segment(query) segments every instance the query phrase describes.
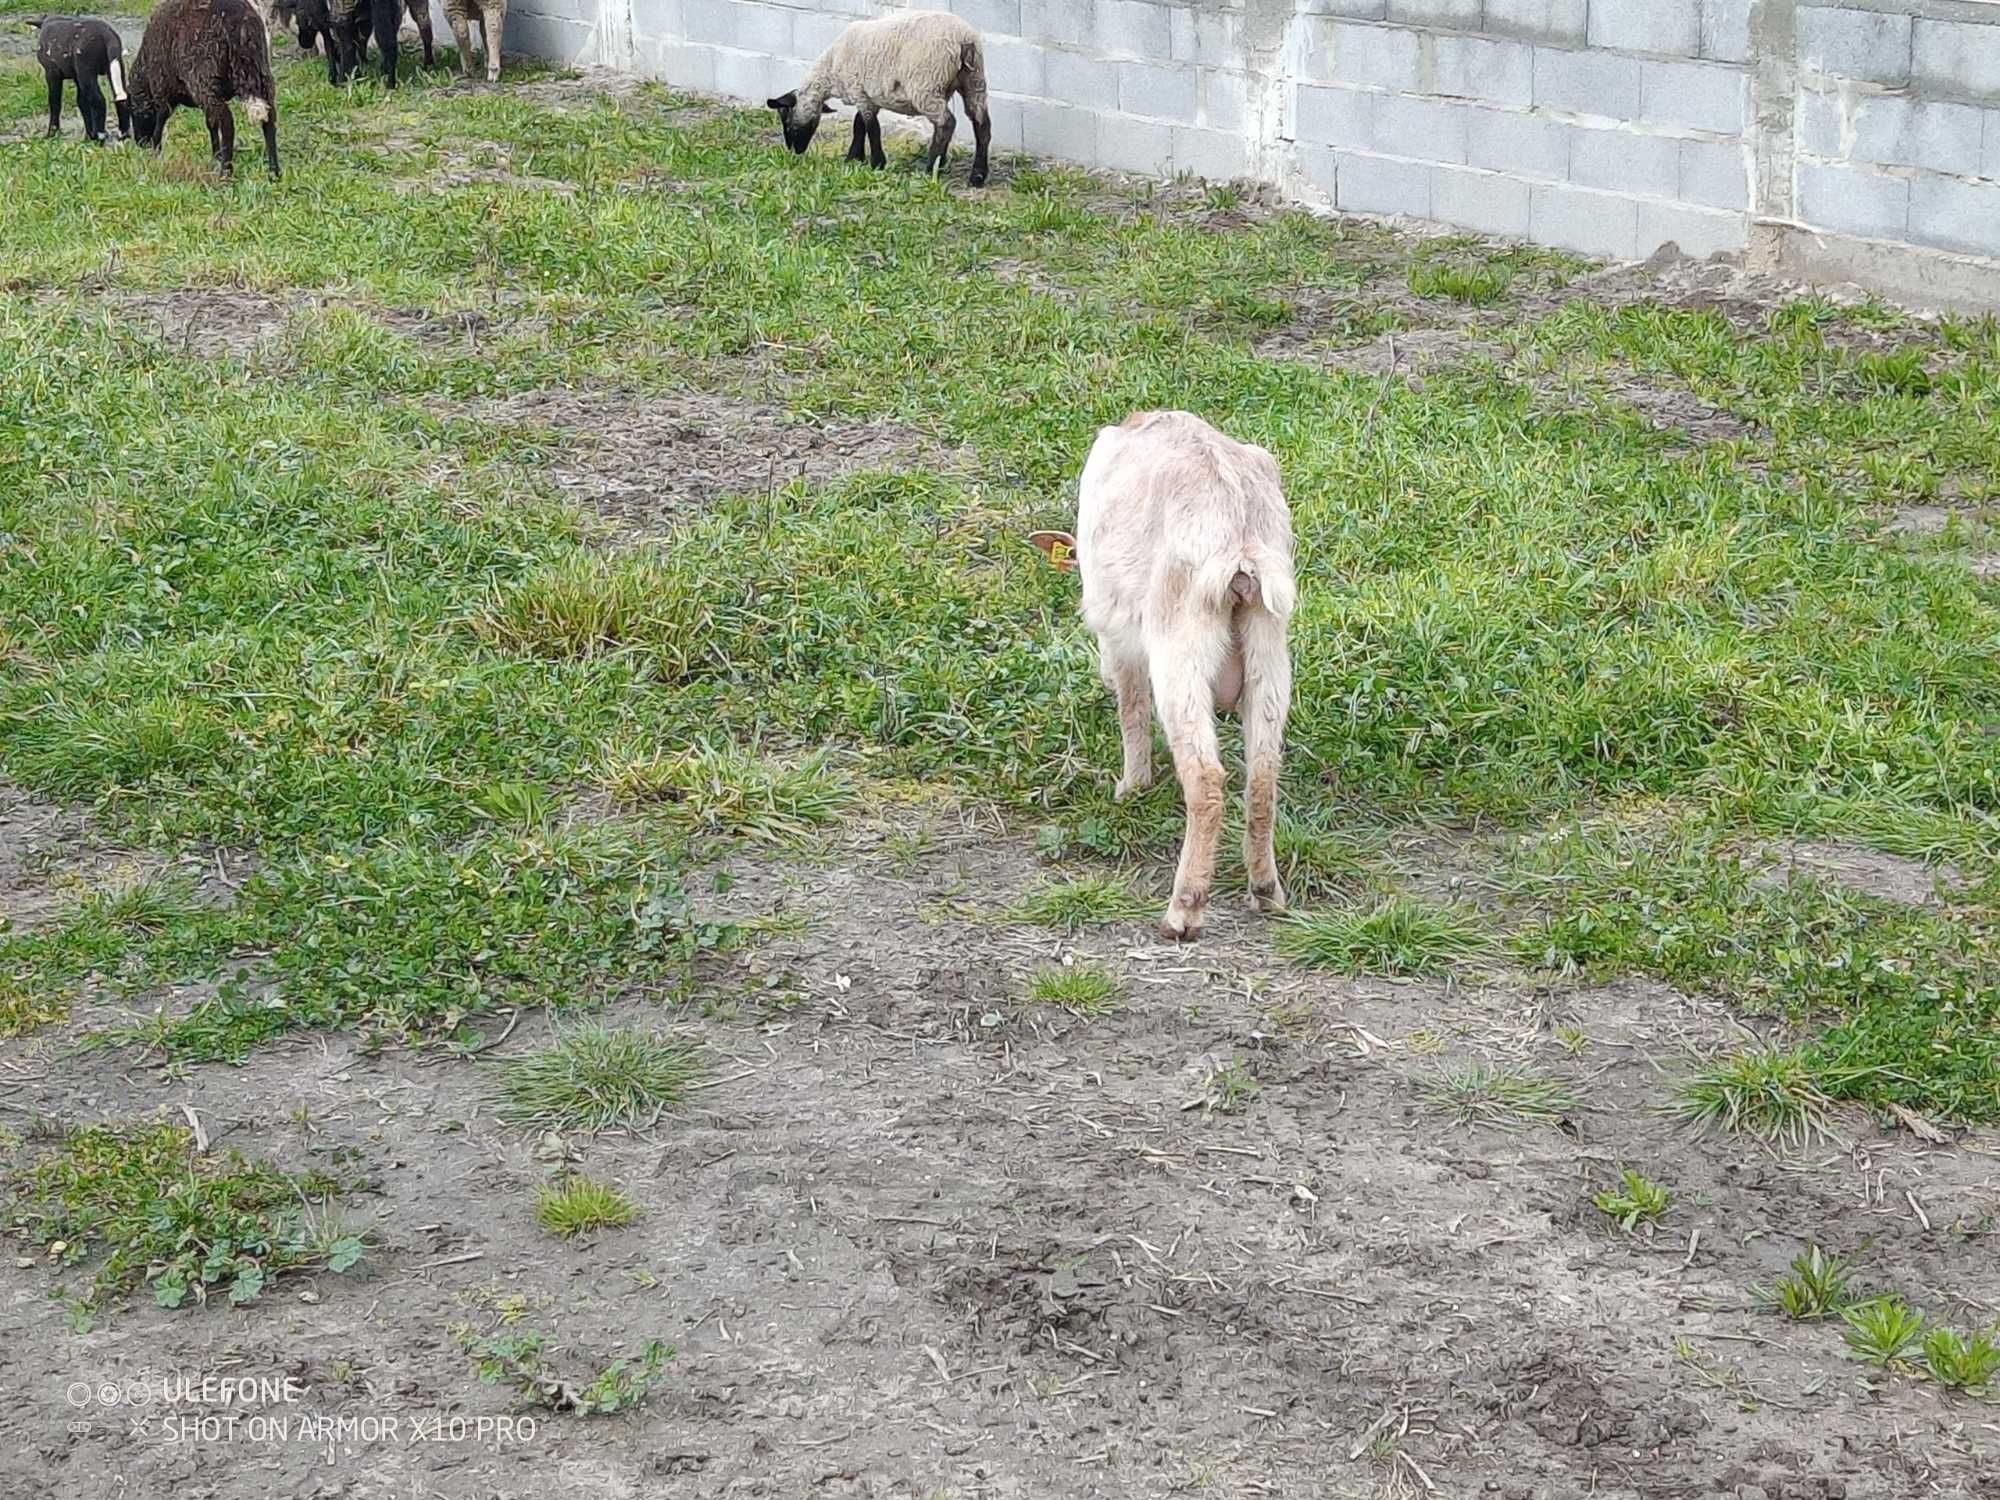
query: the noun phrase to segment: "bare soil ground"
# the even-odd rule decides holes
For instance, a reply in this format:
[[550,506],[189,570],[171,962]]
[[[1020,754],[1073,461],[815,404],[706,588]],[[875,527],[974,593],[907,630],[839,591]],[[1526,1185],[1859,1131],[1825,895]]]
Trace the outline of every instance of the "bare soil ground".
[[[943,818],[920,830],[865,826],[812,862],[739,861],[719,914],[809,914],[806,928],[717,963],[704,992],[742,999],[694,1025],[717,1054],[717,1086],[645,1136],[539,1141],[490,1118],[486,1066],[546,1035],[538,1014],[475,1066],[374,1051],[350,1034],[308,1038],[181,1075],[132,1050],[71,1051],[61,1035],[4,1044],[0,1088],[15,1128],[191,1108],[212,1141],[302,1168],[351,1148],[373,1178],[349,1212],[379,1240],[373,1277],[287,1280],[255,1310],[167,1311],[142,1303],[76,1335],[26,1257],[0,1265],[12,1339],[0,1344],[23,1500],[94,1496],[967,1495],[1386,1495],[1850,1497],[1993,1494],[1994,1408],[1842,1360],[1835,1331],[1759,1312],[1750,1298],[1809,1238],[1855,1253],[1865,1279],[1917,1287],[1976,1324],[2000,1311],[2000,1157],[1991,1138],[1932,1148],[1853,1116],[1807,1160],[1783,1160],[1683,1132],[1661,1114],[1674,1066],[1742,1037],[1719,1007],[1645,982],[1563,992],[1320,978],[1273,961],[1261,919],[1224,909],[1198,949],[1162,948],[1138,922],[1067,937],[999,917],[1040,871],[1017,837]],[[506,1315],[553,1333],[562,1358],[591,1371],[651,1336],[677,1346],[671,1380],[637,1413],[454,1441],[449,1421],[509,1416],[511,1396],[475,1382],[452,1326],[494,1329]],[[178,1372],[297,1377],[307,1391],[285,1414],[375,1420],[335,1441],[165,1440],[162,1411],[68,1405],[69,1387]],[[1566,1083],[1579,1101],[1557,1124],[1458,1125],[1426,1090],[1448,1065],[1525,1062]],[[532,1224],[532,1191],[564,1159],[622,1185],[645,1209],[635,1225],[563,1245]],[[1090,1023],[1022,1002],[1026,975],[1071,956],[1109,965],[1130,983],[1124,1009]],[[1633,1162],[1672,1186],[1675,1204],[1657,1236],[1621,1236],[1588,1200]],[[7,818],[60,863],[83,823],[14,796]],[[4,872],[7,914],[31,919],[47,902],[29,857]],[[1258,1086],[1234,1112],[1219,1110],[1213,1074],[1235,1060]],[[635,1000],[617,1018],[652,1025],[669,1019]]]

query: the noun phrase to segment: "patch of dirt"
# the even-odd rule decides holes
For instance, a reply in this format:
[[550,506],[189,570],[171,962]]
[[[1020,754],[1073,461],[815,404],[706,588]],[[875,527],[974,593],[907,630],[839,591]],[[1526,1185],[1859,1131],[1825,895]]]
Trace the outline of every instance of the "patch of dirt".
[[810,423],[775,405],[694,390],[658,395],[551,389],[473,404],[468,413],[485,421],[552,430],[565,440],[544,471],[570,496],[632,530],[654,531],[721,495],[761,493],[799,477],[818,483],[858,471],[961,464],[965,457],[941,448],[913,430],[888,421]]
[[[534,316],[509,316],[498,310],[461,309],[438,313],[412,308],[381,308],[359,303],[337,291],[291,291],[275,293],[228,287],[143,290],[109,287],[39,288],[31,295],[40,303],[95,302],[101,314],[120,326],[139,325],[183,355],[246,358],[281,350],[300,315],[329,306],[351,307],[425,343],[436,346],[466,342],[476,345],[482,335],[538,330],[542,320]],[[502,298],[501,308],[514,299]]]
[[[533,101],[560,112],[597,108],[607,99],[622,108],[635,98],[646,84],[646,80],[614,69],[589,67],[525,83],[503,86],[520,98]],[[721,113],[719,104],[712,113]]]
[[1304,314],[1255,342],[1256,352],[1269,358],[1298,359],[1372,375],[1402,374],[1420,388],[1422,374],[1434,368],[1484,359],[1505,363],[1510,355],[1505,346],[1462,328],[1401,328],[1381,333],[1365,343],[1343,343],[1327,340],[1322,327]]
[[1635,372],[1621,370],[1612,377],[1610,392],[1618,400],[1633,408],[1656,429],[1683,433],[1697,445],[1731,441],[1756,436],[1758,428],[1737,415],[1710,404],[1685,386],[1659,383]]
[[[1994,1451],[1979,1408],[1942,1405],[1931,1387],[1844,1361],[1836,1332],[1752,1311],[1749,1295],[1811,1236],[1966,1327],[1994,1316],[2000,1269],[1988,1252],[2000,1186],[1990,1138],[1933,1150],[1851,1118],[1848,1140],[1796,1162],[1685,1134],[1660,1114],[1675,1059],[1739,1035],[1718,1009],[1651,983],[1551,992],[1328,978],[1274,960],[1268,922],[1224,905],[1197,948],[1159,946],[1141,921],[1065,936],[992,918],[1044,872],[1012,837],[947,824],[867,832],[806,866],[738,859],[717,913],[809,912],[813,925],[715,962],[705,981],[716,1082],[647,1134],[549,1142],[490,1118],[485,1067],[381,1051],[353,1034],[305,1038],[178,1075],[129,1050],[57,1055],[61,1038],[0,1043],[10,1106],[70,1120],[192,1107],[214,1142],[301,1167],[352,1149],[374,1183],[346,1212],[375,1239],[371,1274],[283,1280],[251,1306],[162,1310],[143,1297],[82,1333],[67,1325],[37,1256],[0,1256],[0,1285],[18,1334],[0,1347],[18,1441],[0,1466],[22,1500],[95,1500],[111,1472],[135,1495],[387,1497],[414,1494],[993,1496],[1055,1500],[1116,1495],[1806,1496],[1874,1500],[1982,1493]],[[611,1419],[538,1416],[531,1437],[489,1426],[521,1409],[507,1390],[478,1382],[449,1325],[495,1326],[501,1297],[584,1374],[655,1336],[679,1350],[649,1403]],[[70,1386],[168,1374],[296,1377],[306,1389],[288,1416],[353,1419],[342,1440],[161,1439],[163,1412],[70,1406]],[[1476,1058],[1533,1064],[1580,1096],[1561,1127],[1457,1128],[1424,1095],[1442,1065]],[[560,1243],[533,1225],[533,1191],[565,1159],[626,1188],[644,1210],[632,1226]],[[1129,984],[1127,1007],[1090,1025],[1020,1001],[1027,973],[1070,956],[1111,967]],[[1629,1163],[1669,1184],[1674,1204],[1657,1236],[1618,1234],[1587,1200]],[[1234,1114],[1213,1110],[1209,1075],[1233,1058],[1259,1085]],[[547,1020],[531,1013],[484,1064],[538,1045]],[[610,1018],[656,1027],[658,1007],[633,1001]],[[1580,1056],[1554,1043],[1556,1023],[1582,1028]]]
[[1938,905],[1937,887],[1941,881],[1948,886],[1963,880],[1963,873],[1952,866],[1936,866],[1917,859],[1841,842],[1792,839],[1769,843],[1760,850],[1756,860],[1762,867],[1759,883],[1780,884],[1794,874],[1806,875],[1875,898],[1915,905]]
[[153,851],[125,847],[103,837],[84,811],[47,802],[10,783],[0,779],[0,932],[30,930],[61,917],[89,892],[174,872],[201,898],[223,900],[250,867],[248,855],[208,851],[174,862]]

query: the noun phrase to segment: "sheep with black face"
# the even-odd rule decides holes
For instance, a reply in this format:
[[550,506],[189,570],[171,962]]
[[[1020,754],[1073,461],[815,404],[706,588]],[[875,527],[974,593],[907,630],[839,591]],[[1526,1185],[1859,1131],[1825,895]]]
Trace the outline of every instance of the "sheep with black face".
[[62,94],[65,81],[73,82],[87,139],[102,144],[107,136],[107,110],[99,77],[108,82],[115,103],[121,136],[130,137],[132,129],[120,34],[107,22],[93,18],[47,15],[29,23],[40,30],[37,57],[45,72],[49,105],[49,136],[59,136]]
[[778,113],[787,147],[802,155],[808,148],[831,98],[838,98],[856,109],[848,161],[867,159],[878,169],[886,164],[878,118],[881,111],[926,118],[933,126],[925,167],[934,172],[942,168],[955,127],[950,101],[956,93],[975,132],[975,156],[968,182],[976,188],[986,182],[991,131],[982,45],[978,31],[959,17],[945,12],[908,12],[850,24],[817,61],[799,89],[766,101]]

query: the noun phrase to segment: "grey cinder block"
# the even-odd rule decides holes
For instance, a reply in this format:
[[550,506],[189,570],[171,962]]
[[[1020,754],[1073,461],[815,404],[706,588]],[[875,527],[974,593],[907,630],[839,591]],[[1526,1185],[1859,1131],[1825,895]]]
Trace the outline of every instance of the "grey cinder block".
[[1359,91],[1331,86],[1300,84],[1297,88],[1294,116],[1294,137],[1301,142],[1344,147],[1365,147],[1369,141],[1373,96]]
[[1096,160],[1099,116],[1094,111],[1038,100],[1025,100],[1022,105],[1022,148],[1031,153],[1085,162]]
[[1988,24],[1918,18],[1914,24],[1911,81],[1922,90],[2000,102],[2000,14],[1996,14],[1995,22]]
[[1041,96],[1045,92],[1044,60],[1046,55],[1041,48],[1031,43],[1009,38],[986,38],[984,49],[989,87],[996,92]]
[[1308,186],[1326,195],[1329,200],[1336,200],[1339,153],[1331,148],[1319,146],[1301,146],[1298,153],[1300,176]]
[[1094,0],[1022,0],[1021,34],[1023,38],[1040,43],[1079,45],[1094,43],[1096,16]]
[[1633,199],[1557,184],[1537,184],[1531,190],[1530,235],[1539,242],[1585,254],[1628,259],[1637,258],[1638,208]]
[[1118,95],[1118,65],[1079,53],[1052,49],[1041,54],[1045,95],[1052,100],[1078,107],[1115,107]]
[[1486,234],[1523,238],[1529,234],[1531,190],[1529,183],[1495,173],[1442,166],[1433,169],[1431,185],[1432,217]]
[[1489,32],[1534,41],[1575,46],[1583,45],[1586,35],[1588,0],[1487,0],[1484,15],[1484,29]]
[[1750,74],[1744,69],[1721,64],[1648,61],[1642,64],[1640,117],[1648,122],[1735,135],[1741,135],[1748,127]]
[[776,93],[795,87],[805,70],[797,60],[773,57],[762,54],[717,48],[713,54],[716,92],[725,96],[759,103]]
[[797,11],[793,15],[793,51],[801,58],[816,59],[829,47],[853,19],[845,15]]
[[1590,0],[1587,40],[1590,45],[1632,51],[1694,56],[1700,49],[1700,0]]
[[1568,179],[1570,140],[1580,127],[1534,115],[1473,108],[1468,115],[1468,161],[1475,166],[1519,176],[1561,181]]
[[1668,197],[1674,192],[1679,176],[1679,141],[1666,137],[1641,135],[1618,129],[1588,130],[1578,130],[1571,141],[1570,180],[1580,186],[1627,194]]
[[1800,162],[1797,169],[1799,218],[1812,227],[1878,238],[1901,238],[1908,228],[1910,202],[1910,179],[1889,176],[1868,170],[1821,163]]
[[1801,66],[1811,71],[1896,85],[1908,82],[1912,51],[1911,17],[1864,11],[1815,7],[1798,11],[1798,56]]
[[1160,65],[1148,63],[1120,63],[1118,67],[1117,108],[1127,114],[1191,124],[1195,117],[1197,89],[1195,71],[1188,65]]
[[1831,159],[1917,167],[1971,176],[1981,171],[1983,141],[1993,112],[1968,105],[1886,96],[1859,96],[1849,99],[1837,93],[1803,93],[1796,114],[1799,145],[1810,155]]
[[1107,55],[1136,58],[1167,58],[1171,56],[1171,38],[1168,7],[1148,0],[1096,0],[1095,36],[1098,49]]
[[1207,10],[1190,6],[1171,9],[1169,20],[1171,57],[1176,61],[1197,62],[1212,66],[1240,66],[1245,61],[1240,18],[1235,12]]
[[[772,6],[729,0],[689,0],[688,15],[691,38],[744,50],[782,56],[793,56],[792,30],[793,11]],[[697,15],[702,18],[697,30]]]
[[1395,90],[1414,91],[1418,89],[1419,49],[1417,34],[1408,30],[1343,23],[1329,27],[1330,80]]
[[1171,130],[1174,168],[1211,181],[1228,181],[1244,176],[1248,170],[1249,156],[1247,144],[1239,134],[1175,125]]
[[1383,20],[1387,13],[1387,0],[1301,0],[1297,7],[1298,13],[1352,19]]
[[1743,62],[1751,59],[1750,22],[1753,0],[1701,0],[1700,56],[1720,61]]
[[1374,97],[1371,119],[1371,143],[1377,152],[1435,162],[1464,163],[1467,158],[1467,112],[1464,106],[1432,100],[1379,94]]
[[1679,143],[1678,197],[1685,204],[1722,210],[1744,211],[1749,207],[1749,160],[1745,145],[1733,142],[1707,142],[1690,140]]
[[1432,169],[1425,165],[1354,153],[1343,153],[1339,156],[1335,200],[1338,209],[1359,213],[1430,218]]
[[1386,19],[1394,23],[1436,27],[1473,29],[1481,24],[1484,0],[1387,0]]
[[1748,238],[1748,216],[1742,213],[1727,213],[1656,202],[1638,203],[1635,256],[1649,256],[1671,241],[1685,254],[1697,258],[1744,249]]
[[1442,95],[1521,105],[1533,102],[1533,48],[1526,43],[1465,36],[1440,35],[1432,43],[1431,92]]
[[1908,224],[1910,237],[1941,248],[1985,256],[2000,255],[2000,183],[1965,181],[1923,175],[1911,181]]
[[1243,74],[1205,69],[1197,69],[1199,88],[1198,121],[1204,128],[1240,132],[1250,129],[1248,82]]
[[1105,116],[1099,120],[1097,128],[1097,161],[1109,169],[1155,175],[1165,175],[1172,170],[1173,151],[1171,127],[1164,123],[1129,120],[1114,116]]
[[928,0],[932,4],[950,10],[975,26],[984,35],[1020,36],[1022,19],[1021,0]]
[[1538,46],[1534,50],[1534,103],[1543,107],[1626,120],[1637,117],[1640,97],[1641,66],[1638,59],[1607,53],[1580,52]]

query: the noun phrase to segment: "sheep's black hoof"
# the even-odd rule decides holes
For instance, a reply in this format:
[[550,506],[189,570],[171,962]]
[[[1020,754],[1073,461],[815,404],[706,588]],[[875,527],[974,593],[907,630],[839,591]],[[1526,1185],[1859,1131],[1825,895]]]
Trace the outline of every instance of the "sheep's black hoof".
[[973,172],[968,179],[968,185],[972,188],[979,188],[984,186],[987,181],[987,174],[983,172]]

